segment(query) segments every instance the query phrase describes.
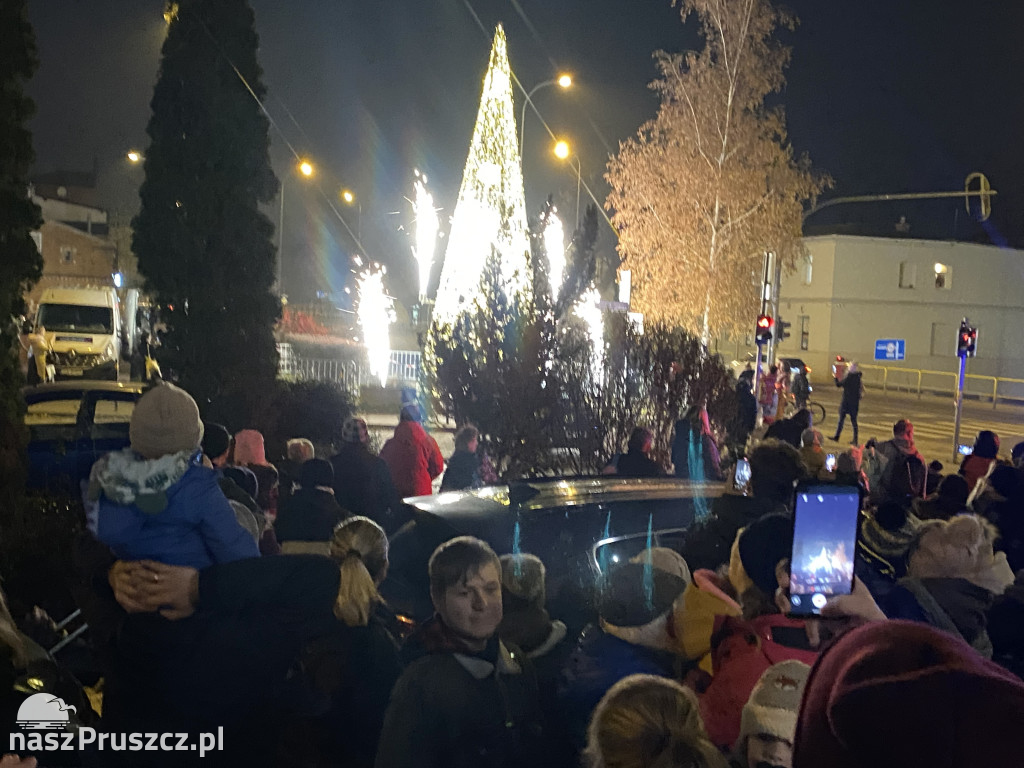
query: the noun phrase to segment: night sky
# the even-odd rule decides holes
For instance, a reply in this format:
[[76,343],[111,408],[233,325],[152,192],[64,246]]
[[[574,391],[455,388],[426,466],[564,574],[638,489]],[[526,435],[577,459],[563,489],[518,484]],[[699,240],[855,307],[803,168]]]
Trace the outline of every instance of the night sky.
[[[286,292],[298,298],[343,286],[354,245],[317,193],[293,174],[285,139],[317,164],[319,188],[330,195],[347,186],[357,193],[362,209],[343,209],[371,257],[391,265],[392,291],[405,298],[415,291],[408,228],[413,167],[426,172],[445,221],[454,208],[495,23],[505,23],[513,69],[526,88],[568,69],[577,79],[573,91],[546,88],[533,100],[555,132],[573,139],[585,178],[603,200],[601,177],[608,154],[653,114],[658,104],[646,85],[655,74],[650,53],[659,48],[676,51],[696,46],[694,23],[684,26],[667,0],[252,0],[256,16],[268,109],[278,128],[271,131],[274,168],[286,184],[285,241]],[[900,215],[908,217],[912,236],[970,239],[1024,247],[1024,153],[1021,149],[1024,109],[1020,81],[1024,51],[1017,38],[1024,25],[1024,3],[885,0],[795,0],[787,5],[801,19],[796,31],[781,33],[794,52],[783,100],[792,144],[836,180],[827,196],[960,189],[968,172],[984,171],[997,191],[991,220],[983,227],[968,221],[961,201],[836,208],[807,222],[838,231],[891,234]],[[123,161],[127,148],[145,149],[149,104],[165,28],[160,0],[29,0],[42,65],[29,88],[39,107],[33,126],[38,171],[97,169],[103,202],[117,218],[131,215],[142,170]],[[551,157],[550,142],[539,120],[528,111],[524,155],[528,210],[534,215],[550,193],[571,219],[576,193],[575,171]],[[602,247],[614,247],[606,226]],[[276,203],[266,213],[277,222]]]

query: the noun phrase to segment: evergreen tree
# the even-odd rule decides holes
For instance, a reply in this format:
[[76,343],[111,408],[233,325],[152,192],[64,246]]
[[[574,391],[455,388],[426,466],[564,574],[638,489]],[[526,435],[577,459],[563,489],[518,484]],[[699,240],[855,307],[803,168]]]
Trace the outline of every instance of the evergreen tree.
[[269,162],[268,120],[254,97],[263,98],[265,91],[257,58],[258,38],[254,28],[254,15],[247,0],[181,0],[173,5],[147,132],[151,142],[146,154],[140,212],[133,222],[133,246],[146,287],[160,305],[169,329],[163,341],[162,362],[196,398],[205,415],[223,413],[228,403],[236,410],[228,420],[251,419],[259,398],[270,393],[278,365],[272,328],[280,314],[280,299],[272,293],[276,255],[272,242],[273,224],[257,207],[273,198],[279,185]]
[[24,431],[21,425],[23,408],[19,390],[24,383],[19,364],[18,325],[14,319],[24,311],[23,296],[40,277],[42,270],[42,258],[31,236],[42,224],[40,209],[29,197],[28,173],[34,158],[31,135],[27,123],[34,111],[34,102],[25,94],[25,85],[38,65],[34,33],[28,18],[26,0],[0,0],[0,505],[6,506],[24,485]]

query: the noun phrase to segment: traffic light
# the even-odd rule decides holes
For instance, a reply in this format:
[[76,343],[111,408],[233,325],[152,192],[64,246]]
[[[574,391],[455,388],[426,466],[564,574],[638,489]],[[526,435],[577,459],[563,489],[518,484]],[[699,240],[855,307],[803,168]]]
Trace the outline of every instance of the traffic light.
[[791,335],[788,330],[791,326],[791,323],[779,318],[776,324],[775,339],[777,343],[780,343]]
[[774,320],[770,315],[758,315],[756,323],[755,335],[756,343],[759,345],[770,343],[772,339]]
[[965,317],[961,322],[957,340],[957,355],[963,357],[973,357],[976,355],[978,332],[976,327],[971,326]]

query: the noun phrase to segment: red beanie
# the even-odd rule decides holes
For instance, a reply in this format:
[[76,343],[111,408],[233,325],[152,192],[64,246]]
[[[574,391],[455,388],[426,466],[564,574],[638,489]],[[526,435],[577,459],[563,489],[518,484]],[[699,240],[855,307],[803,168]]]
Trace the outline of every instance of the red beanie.
[[852,630],[821,656],[811,672],[800,711],[795,740],[793,768],[904,768],[921,765],[930,768],[976,768],[1020,764],[1022,760],[1021,734],[1024,723],[1024,682],[981,656],[963,641],[923,623],[883,620]]

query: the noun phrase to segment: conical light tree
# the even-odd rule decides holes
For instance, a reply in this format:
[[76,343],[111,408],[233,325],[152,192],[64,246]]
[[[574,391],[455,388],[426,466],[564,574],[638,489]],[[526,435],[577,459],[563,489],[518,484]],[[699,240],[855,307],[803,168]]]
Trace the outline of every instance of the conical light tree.
[[461,312],[471,311],[475,300],[481,296],[481,279],[492,253],[497,260],[502,289],[510,300],[530,298],[529,240],[521,162],[518,150],[510,67],[504,30],[499,24],[495,34],[478,113],[449,237],[432,319],[441,324],[453,322]]

